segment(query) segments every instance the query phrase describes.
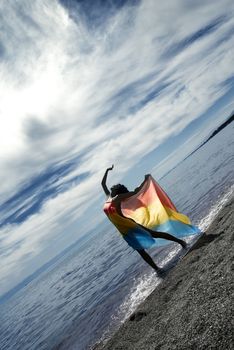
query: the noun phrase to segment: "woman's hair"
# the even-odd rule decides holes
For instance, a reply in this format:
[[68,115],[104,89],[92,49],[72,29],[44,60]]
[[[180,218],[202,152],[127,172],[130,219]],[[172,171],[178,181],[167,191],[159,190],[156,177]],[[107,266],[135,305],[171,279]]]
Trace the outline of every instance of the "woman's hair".
[[121,184],[118,184],[111,187],[111,196],[114,197],[119,194],[128,193],[129,191],[125,186]]

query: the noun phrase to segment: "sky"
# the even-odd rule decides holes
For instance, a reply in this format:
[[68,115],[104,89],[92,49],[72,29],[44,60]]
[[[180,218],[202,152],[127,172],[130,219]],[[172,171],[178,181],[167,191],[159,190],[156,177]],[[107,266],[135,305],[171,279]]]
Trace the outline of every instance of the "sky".
[[2,185],[0,189],[0,295],[6,292],[73,243],[103,222],[105,218],[101,212],[104,198],[100,185],[105,168],[115,163],[115,168],[110,176],[109,184],[124,181],[130,188],[138,185],[145,173],[151,172],[159,177],[165,173],[198,144],[222,118],[227,117],[234,109],[233,99],[234,91],[234,16],[234,4],[232,0],[170,0],[166,1],[146,0],[99,0],[95,1],[55,0],[1,0],[0,6],[0,180]]

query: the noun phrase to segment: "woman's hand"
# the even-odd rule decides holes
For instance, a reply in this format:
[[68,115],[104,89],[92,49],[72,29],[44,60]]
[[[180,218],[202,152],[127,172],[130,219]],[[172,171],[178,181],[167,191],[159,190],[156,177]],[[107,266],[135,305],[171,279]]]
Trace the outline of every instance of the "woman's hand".
[[145,180],[146,180],[152,175],[150,174],[146,174],[145,176]]
[[152,174],[146,174],[145,177],[144,181],[141,183],[141,185],[136,188],[135,188],[134,192],[130,192],[135,194],[140,191],[145,184],[148,179],[151,175]]
[[114,166],[115,165],[111,165],[113,166],[106,169],[108,171],[113,170]]

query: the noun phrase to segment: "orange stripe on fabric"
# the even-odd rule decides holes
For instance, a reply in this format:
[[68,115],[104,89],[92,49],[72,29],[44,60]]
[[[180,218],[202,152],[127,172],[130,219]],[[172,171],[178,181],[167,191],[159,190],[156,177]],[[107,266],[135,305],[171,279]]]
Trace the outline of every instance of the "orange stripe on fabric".
[[167,195],[152,177],[150,177],[146,182],[140,191],[136,194],[122,201],[121,206],[123,213],[131,211],[131,212],[136,210],[142,207],[146,208],[154,203],[156,204],[160,204],[169,208],[175,211],[177,211],[176,207],[174,205]]
[[176,207],[174,205],[170,199],[167,195],[155,180],[151,177],[151,179],[150,179],[153,184],[153,185],[160,200],[163,205],[166,206],[171,209],[175,211],[177,211]]

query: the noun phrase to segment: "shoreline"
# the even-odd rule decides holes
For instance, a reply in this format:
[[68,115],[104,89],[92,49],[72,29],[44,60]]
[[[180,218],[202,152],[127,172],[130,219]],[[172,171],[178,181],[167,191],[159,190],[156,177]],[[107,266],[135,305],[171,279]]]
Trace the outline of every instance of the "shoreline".
[[233,274],[234,266],[234,254],[232,246],[234,242],[234,198],[232,198],[220,211],[207,230],[198,240],[191,249],[176,266],[167,274],[165,278],[128,319],[121,326],[113,336],[105,343],[96,344],[92,349],[99,350],[110,350],[119,349],[138,350],[159,349],[163,350],[184,349],[233,349],[234,339],[233,326],[233,305],[232,298],[234,282]]

